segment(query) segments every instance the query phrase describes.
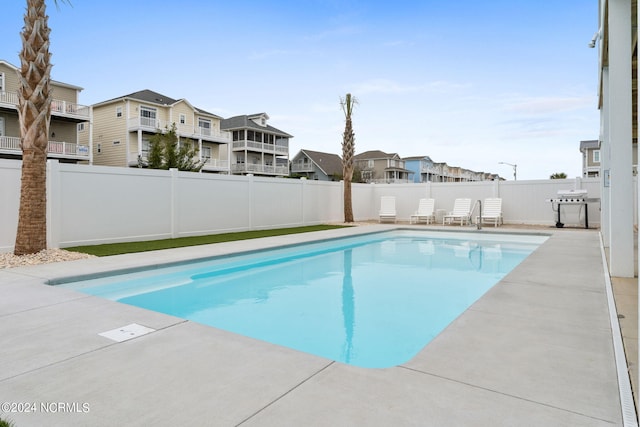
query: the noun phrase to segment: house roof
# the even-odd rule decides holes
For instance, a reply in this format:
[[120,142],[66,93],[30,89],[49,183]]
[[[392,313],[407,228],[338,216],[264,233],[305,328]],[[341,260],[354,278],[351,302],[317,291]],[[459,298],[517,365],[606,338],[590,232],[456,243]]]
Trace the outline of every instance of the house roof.
[[[72,89],[79,91],[81,91],[84,89],[82,87],[66,83],[51,79],[50,82],[53,84],[64,87]],[[17,72],[19,73],[19,68],[5,60],[1,59],[0,60],[0,64],[3,64],[13,69]]]
[[599,149],[600,147],[600,141],[598,140],[586,140],[584,141],[580,141],[580,151],[583,152],[588,149]]
[[314,163],[328,176],[336,174],[340,175],[343,172],[342,161],[341,157],[335,154],[322,152],[313,151],[311,150],[301,149],[301,153],[303,153]]
[[222,117],[193,106],[190,102],[183,98],[179,99],[175,99],[151,90],[145,89],[136,92],[118,97],[95,104],[93,105],[99,105],[106,104],[121,100],[132,99],[152,104],[170,106],[182,101],[186,102],[193,109],[200,114],[215,117],[222,120]]
[[376,159],[380,159],[399,158],[399,155],[396,153],[386,153],[382,151],[378,150],[367,151],[356,155],[354,157],[355,160]]
[[403,160],[410,160],[408,161],[415,160],[425,160],[433,162],[433,160],[428,156],[424,155],[422,156],[412,156],[403,158]]
[[250,119],[257,117],[264,115],[268,118],[267,113],[257,113],[259,114],[235,116],[221,121],[221,130],[227,130],[250,129],[261,131],[267,131],[274,134],[290,138],[294,137],[293,136],[270,125],[260,126]]

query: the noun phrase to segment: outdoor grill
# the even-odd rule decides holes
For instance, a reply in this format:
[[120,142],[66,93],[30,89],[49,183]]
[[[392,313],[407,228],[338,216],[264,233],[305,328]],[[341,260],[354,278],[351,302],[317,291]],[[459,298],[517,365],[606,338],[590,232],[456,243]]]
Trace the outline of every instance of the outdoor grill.
[[[577,213],[579,221],[584,213],[585,228],[588,228],[588,203],[599,202],[600,199],[596,198],[588,198],[588,191],[585,189],[578,189],[576,190],[558,190],[556,198],[548,199],[546,200],[550,203],[555,216],[557,214],[556,228],[560,228],[564,227],[564,223],[561,220],[562,213],[566,214],[571,213]],[[564,206],[564,210],[560,208]]]

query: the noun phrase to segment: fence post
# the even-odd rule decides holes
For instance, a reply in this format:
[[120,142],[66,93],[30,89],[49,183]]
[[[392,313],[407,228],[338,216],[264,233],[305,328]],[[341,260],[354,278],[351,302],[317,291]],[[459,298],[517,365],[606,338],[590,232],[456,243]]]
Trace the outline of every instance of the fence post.
[[172,238],[177,238],[179,234],[177,229],[178,219],[178,213],[177,190],[178,169],[174,168],[169,169],[170,175],[170,213],[171,217],[170,224],[171,229],[170,231]]
[[306,177],[302,177],[300,178],[301,186],[301,221],[303,226],[306,226],[305,210],[305,194],[307,190],[307,179]]
[[247,206],[249,214],[248,217],[249,222],[248,227],[249,230],[253,230],[253,222],[254,200],[254,174],[247,174],[246,176],[248,180],[248,204]]
[[52,248],[58,248],[60,240],[61,216],[61,212],[62,208],[61,203],[61,188],[60,165],[58,160],[47,160],[46,195],[46,207],[47,211],[46,218],[47,247]]

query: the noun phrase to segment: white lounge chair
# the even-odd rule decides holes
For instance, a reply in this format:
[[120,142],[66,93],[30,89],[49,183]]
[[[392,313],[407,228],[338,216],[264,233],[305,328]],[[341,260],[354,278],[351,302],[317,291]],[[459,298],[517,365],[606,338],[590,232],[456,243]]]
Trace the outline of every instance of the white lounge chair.
[[394,196],[381,196],[381,206],[379,214],[380,222],[387,221],[391,221],[395,223],[396,219],[396,215],[395,198]]
[[434,208],[435,200],[430,198],[424,198],[420,199],[418,209],[410,218],[410,223],[419,223],[423,220],[426,224],[430,224],[433,221],[435,221]]
[[476,218],[476,222],[480,223],[481,220],[484,223],[493,223],[495,228],[499,225],[503,224],[502,205],[502,198],[486,198],[482,206],[482,217],[478,216]]
[[465,224],[471,222],[471,198],[460,198],[455,200],[454,205],[453,211],[443,216],[443,225],[448,223],[449,225],[453,222],[460,221],[461,226]]

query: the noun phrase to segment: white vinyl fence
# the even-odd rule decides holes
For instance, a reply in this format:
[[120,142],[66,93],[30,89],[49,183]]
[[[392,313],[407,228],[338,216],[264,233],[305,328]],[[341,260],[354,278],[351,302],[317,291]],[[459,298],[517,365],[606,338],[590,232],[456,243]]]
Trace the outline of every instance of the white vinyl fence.
[[[226,175],[68,164],[48,161],[48,241],[50,247],[67,247],[79,245],[145,240],[330,223],[343,221],[343,183],[278,178]],[[500,181],[458,183],[354,184],[352,201],[355,221],[377,220],[381,196],[391,195],[396,197],[397,217],[399,221],[407,221],[417,208],[419,198],[435,198],[437,210],[450,211],[456,198],[468,197],[474,200],[495,197],[502,197],[505,223],[553,225],[556,219],[546,199],[555,197],[558,190],[587,188],[590,197],[600,197],[599,179],[571,179],[567,180]],[[0,253],[13,250],[18,217],[21,165],[20,161],[0,159]],[[600,222],[599,203],[589,204],[589,225],[596,228]],[[567,213],[562,222],[580,224],[580,218],[571,219]]]

